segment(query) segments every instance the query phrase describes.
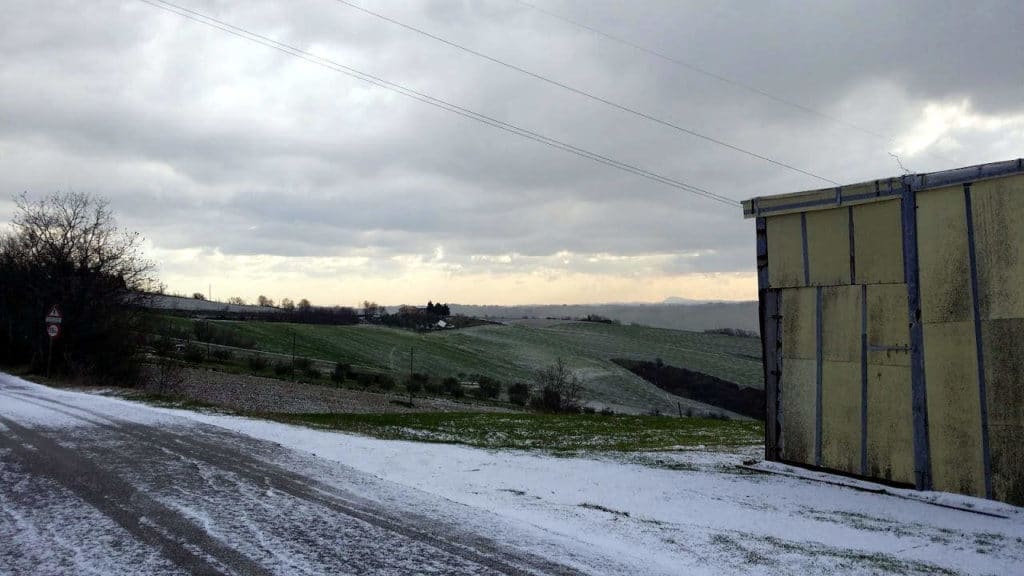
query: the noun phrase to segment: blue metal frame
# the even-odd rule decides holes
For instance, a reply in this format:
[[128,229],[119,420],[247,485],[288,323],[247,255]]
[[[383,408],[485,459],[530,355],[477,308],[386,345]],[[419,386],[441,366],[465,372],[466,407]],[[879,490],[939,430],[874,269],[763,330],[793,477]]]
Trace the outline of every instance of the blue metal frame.
[[769,269],[766,218],[756,219],[759,314],[759,322],[761,337],[765,393],[765,459],[776,460],[781,456],[780,431],[781,416],[779,412],[779,374],[778,349],[779,295],[778,291],[772,291],[769,286]]
[[913,185],[914,177],[904,177],[904,186],[901,198],[901,214],[904,261],[904,272],[908,295],[908,309],[910,340],[911,372],[911,398],[914,450],[915,486],[918,490],[927,490],[932,488],[932,480],[928,426],[926,384],[923,355],[923,328],[921,320],[921,304],[918,253],[916,208],[916,190]]
[[[918,191],[966,183],[1024,172],[1024,159],[1016,159],[924,174],[919,174],[902,177],[905,186],[910,178],[914,191]],[[791,211],[798,209],[834,206],[838,197],[843,202],[853,202],[878,198],[901,196],[903,191],[901,186],[891,186],[884,190],[880,188],[882,180],[875,180],[876,190],[872,192],[843,196],[839,186],[836,198],[825,198],[794,202],[787,204],[765,207],[760,207],[760,198],[750,199],[751,209],[744,209],[744,217],[763,216],[778,212]]]
[[850,271],[851,284],[856,285],[857,283],[856,279],[855,236],[854,221],[853,206],[848,206],[848,213],[849,245]]
[[807,230],[806,213],[801,213],[801,223],[802,245],[803,266],[804,282],[805,286],[810,286],[808,238]]
[[868,322],[867,305],[867,285],[861,285],[861,353],[860,357],[861,367],[861,447],[860,474],[867,477],[868,471],[867,447],[868,437],[868,341],[867,326]]
[[980,413],[985,495],[990,500],[993,496],[989,436],[986,381],[984,363],[984,353],[979,296],[977,262],[975,243],[971,187],[971,183],[965,183],[964,188],[965,214],[967,233],[974,328],[976,343],[977,373],[980,401]]
[[[791,203],[766,207],[760,207],[757,198],[752,199],[752,209],[743,211],[746,217],[757,217],[769,215],[776,212],[789,211],[804,208],[812,208],[836,205],[836,199],[821,199],[800,201]],[[901,193],[898,187],[891,190],[887,190],[841,196],[842,201],[847,202],[854,202],[879,198],[883,198],[897,196]]]
[[815,466],[822,466],[822,411],[823,371],[823,340],[822,287],[818,286],[816,290],[816,402],[815,425]]

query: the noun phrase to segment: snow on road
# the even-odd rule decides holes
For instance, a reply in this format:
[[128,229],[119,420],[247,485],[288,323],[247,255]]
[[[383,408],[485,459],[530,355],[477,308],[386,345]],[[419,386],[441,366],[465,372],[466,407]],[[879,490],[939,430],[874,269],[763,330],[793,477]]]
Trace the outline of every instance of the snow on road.
[[[1021,574],[1024,558],[1024,511],[1007,505],[944,494],[942,500],[1005,516],[1000,518],[936,506],[917,500],[865,492],[795,477],[757,473],[735,466],[755,452],[680,451],[668,453],[568,458],[537,453],[382,440],[225,415],[155,408],[113,398],[46,388],[0,374],[0,418],[69,438],[68,443],[81,447],[93,428],[109,421],[187,435],[211,444],[229,439],[254,471],[214,466],[182,448],[180,457],[161,463],[180,478],[193,473],[204,478],[179,494],[166,486],[165,474],[133,468],[130,461],[110,466],[115,473],[185,517],[215,539],[274,573],[315,573],[321,564],[310,553],[332,537],[296,523],[331,525],[341,539],[373,552],[373,541],[407,526],[416,535],[434,525],[441,537],[402,539],[373,553],[392,554],[403,545],[415,563],[366,564],[367,571],[466,573],[493,549],[503,563],[488,568],[500,573],[518,565],[525,573],[578,571],[595,574],[850,574],[905,573]],[[138,566],[139,544],[110,524],[105,540],[84,548],[74,528],[83,517],[104,526],[103,515],[55,488],[32,494],[35,505],[24,506],[25,482],[18,484],[8,456],[0,447],[0,538],[0,574],[12,544],[29,550],[41,540],[64,540],[83,558],[121,557],[127,566]],[[362,510],[392,510],[409,522],[330,524],[338,514],[360,514]],[[307,493],[290,478],[260,483],[264,460],[322,486]],[[95,460],[131,452],[122,440],[109,438],[106,447],[89,447]],[[76,516],[65,534],[38,535],[41,527],[62,516]],[[471,543],[472,555],[446,546],[451,540]],[[139,462],[153,449],[140,441],[133,449]],[[125,544],[106,556],[97,552],[110,541]],[[356,496],[322,501],[321,494],[332,491]],[[145,557],[156,573],[160,557]],[[296,542],[297,535],[319,544]],[[174,444],[162,449],[178,455]]]

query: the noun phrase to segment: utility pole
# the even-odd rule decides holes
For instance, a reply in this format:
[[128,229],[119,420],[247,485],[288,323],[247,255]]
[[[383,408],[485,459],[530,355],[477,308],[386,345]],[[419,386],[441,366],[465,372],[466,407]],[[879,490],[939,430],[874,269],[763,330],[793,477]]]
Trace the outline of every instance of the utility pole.
[[295,365],[296,343],[296,334],[293,329],[292,355],[291,370],[292,380],[295,381]]
[[410,347],[410,354],[409,373],[411,379],[413,374],[414,358],[414,347]]

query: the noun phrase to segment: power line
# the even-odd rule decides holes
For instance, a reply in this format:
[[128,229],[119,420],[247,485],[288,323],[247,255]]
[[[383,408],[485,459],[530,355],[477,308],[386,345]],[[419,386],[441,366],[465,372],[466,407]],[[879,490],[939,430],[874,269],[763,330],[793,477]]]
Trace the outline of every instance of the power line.
[[[778,103],[803,112],[858,131],[892,144],[898,144],[895,138],[863,126],[774,94],[758,87],[704,68],[698,65],[666,54],[604,31],[600,29],[538,6],[524,0],[511,0],[520,5],[536,11],[549,17],[588,31],[604,38],[618,43],[732,86],[743,89]],[[950,158],[927,150],[929,155],[952,162]]]
[[163,0],[138,0],[146,4],[207,26],[221,30],[235,36],[279,51],[289,55],[355,78],[430,105],[520,136],[573,154],[621,170],[734,207],[741,205],[735,200],[637,166],[614,159],[468,109],[344,65],[204,14]]
[[838,182],[778,160],[729,143],[630,107],[567,84],[502,60],[379,13],[375,12],[346,0],[334,0],[339,3],[374,17],[383,20],[486,60],[587,98],[630,114],[735,151],[834,185],[839,185]]
[[887,141],[893,141],[891,137],[801,104],[773,94],[750,84],[719,74],[690,62],[685,61],[614,35],[597,28],[540,7],[524,0],[512,0],[518,4],[541,13],[550,17],[588,31],[605,38],[648,54],[671,63],[730,85],[744,89],[774,101],[824,119],[844,125],[875,137],[881,138]]

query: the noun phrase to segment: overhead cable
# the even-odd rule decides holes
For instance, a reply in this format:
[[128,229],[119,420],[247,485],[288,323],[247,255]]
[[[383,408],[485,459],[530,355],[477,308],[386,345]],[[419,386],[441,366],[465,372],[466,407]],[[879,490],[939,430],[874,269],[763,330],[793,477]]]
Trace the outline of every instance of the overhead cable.
[[835,185],[840,185],[836,181],[776,159],[741,147],[636,109],[616,102],[606,98],[510,63],[447,39],[345,0],[334,0],[339,3],[460,50],[544,82],[616,109],[689,135],[798,173]]
[[[545,9],[524,0],[512,0],[513,2],[547,16],[587,31],[604,38],[647,54],[734,87],[742,89],[791,108],[849,128],[882,140],[890,144],[898,144],[895,138],[866,127],[772,93],[756,86],[715,72],[691,62],[680,59],[605,31],[555,12]],[[929,155],[946,160],[952,160],[943,155],[928,150]]]
[[197,11],[163,0],[138,0],[146,4],[207,26],[221,30],[235,36],[279,51],[289,55],[355,78],[430,105],[517,135],[638,176],[731,206],[740,206],[738,201],[694,185],[579,147],[474,111],[370,74],[231,24]]

